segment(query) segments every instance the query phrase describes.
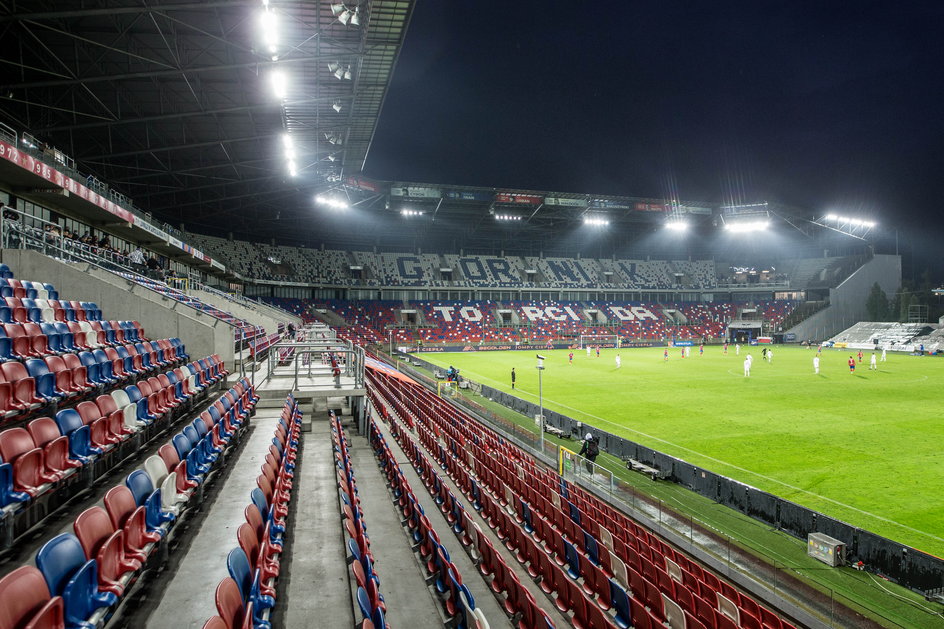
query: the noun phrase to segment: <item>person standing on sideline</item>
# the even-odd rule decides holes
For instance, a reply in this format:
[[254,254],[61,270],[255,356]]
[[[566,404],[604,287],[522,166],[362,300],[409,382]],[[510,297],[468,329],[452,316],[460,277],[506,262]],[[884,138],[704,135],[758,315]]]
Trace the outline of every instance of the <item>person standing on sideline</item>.
[[598,438],[587,432],[584,442],[578,455],[585,457],[586,463],[587,471],[591,473],[593,472],[593,466],[596,459],[599,454]]
[[749,354],[744,360],[743,364],[744,368],[744,377],[750,377],[751,364],[752,362]]
[[877,358],[875,352],[872,352],[870,359],[870,365],[869,369],[872,370],[877,370]]
[[619,353],[617,353],[615,357],[616,368],[618,369],[621,368],[621,357]]
[[573,363],[573,359],[574,353],[571,351],[568,356],[569,360],[569,364],[571,364]]
[[883,346],[882,351],[881,358],[881,362],[886,362],[887,360],[887,348]]
[[737,342],[735,346],[736,354],[737,355],[739,355],[740,349],[740,344],[738,343]]
[[814,374],[819,374],[819,370],[820,360],[819,355],[815,355],[813,358],[813,362]]
[[667,362],[669,359],[669,355],[667,346],[664,350],[663,357],[664,362]]
[[850,355],[848,361],[849,371],[850,369],[850,374],[854,375],[856,367],[856,361],[854,356]]
[[514,366],[511,371],[511,387],[514,391],[515,387],[516,379],[516,374]]

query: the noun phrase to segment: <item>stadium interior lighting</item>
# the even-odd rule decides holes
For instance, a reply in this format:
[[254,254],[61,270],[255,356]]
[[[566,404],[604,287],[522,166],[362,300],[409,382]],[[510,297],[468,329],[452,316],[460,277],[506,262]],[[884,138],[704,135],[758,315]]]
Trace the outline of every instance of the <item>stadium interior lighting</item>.
[[766,230],[769,225],[769,221],[765,220],[757,220],[753,221],[746,221],[725,223],[725,230],[735,233],[748,233]]
[[589,216],[585,216],[584,219],[584,224],[592,226],[609,226],[609,220],[605,218]]
[[288,173],[291,178],[297,176],[297,167],[295,162],[293,159],[289,159],[287,163]]
[[844,225],[848,225],[854,227],[874,228],[877,224],[873,221],[864,220],[852,217],[847,217],[833,214],[829,214],[824,217],[825,221],[835,222]]
[[335,74],[337,70],[341,67],[339,62],[332,62],[328,63],[327,67],[330,73]]
[[342,108],[341,101],[337,100],[333,103],[332,107],[336,112],[340,113]]
[[523,220],[521,216],[505,214],[496,214],[495,219],[499,221],[518,221]]
[[325,132],[325,137],[328,142],[333,145],[342,145],[343,143],[341,136],[335,132]]
[[270,76],[270,82],[273,95],[280,100],[285,100],[287,93],[287,84],[285,74],[279,70],[273,70]]
[[350,25],[355,26],[359,26],[360,24],[359,7],[356,7],[354,11],[350,21]]
[[401,209],[401,215],[408,217],[417,216],[421,216],[425,213],[420,210],[405,209]]
[[335,3],[330,6],[332,13],[335,17],[339,16],[342,13],[347,10],[343,3]]
[[327,158],[328,160],[332,162],[336,161],[337,158],[335,154],[329,154]]
[[336,3],[331,5],[332,14],[344,25],[359,26],[360,24],[359,7],[355,7],[353,10],[349,8],[343,3]]
[[352,74],[351,69],[349,64],[347,68],[344,72],[343,75],[343,79],[346,80],[352,80]]
[[673,220],[665,223],[665,227],[670,230],[678,232],[686,231],[688,228],[688,223],[680,220]]
[[315,198],[316,202],[321,205],[336,209],[345,210],[350,209],[348,205],[345,201],[333,198],[322,196],[320,195]]
[[278,22],[275,13],[266,6],[265,11],[261,14],[260,21],[260,25],[263,43],[270,54],[275,55],[277,51],[279,37],[278,36]]

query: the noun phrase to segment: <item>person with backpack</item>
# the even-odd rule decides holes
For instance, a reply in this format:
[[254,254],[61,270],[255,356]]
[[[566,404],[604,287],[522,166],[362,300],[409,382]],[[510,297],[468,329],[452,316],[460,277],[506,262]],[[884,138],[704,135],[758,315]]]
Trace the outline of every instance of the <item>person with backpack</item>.
[[584,442],[578,455],[585,457],[588,472],[592,473],[594,463],[599,453],[599,438],[587,432]]

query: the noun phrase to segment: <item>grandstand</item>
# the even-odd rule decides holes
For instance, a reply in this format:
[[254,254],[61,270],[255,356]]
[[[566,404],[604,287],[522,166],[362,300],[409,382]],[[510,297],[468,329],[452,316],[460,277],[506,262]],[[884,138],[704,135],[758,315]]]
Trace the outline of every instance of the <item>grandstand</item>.
[[[446,397],[423,353],[473,351],[572,349],[595,343],[630,348],[799,342],[935,354],[944,347],[944,327],[926,322],[867,322],[866,298],[874,285],[893,296],[901,284],[901,259],[857,234],[825,227],[799,208],[763,203],[780,240],[770,248],[714,239],[715,228],[733,215],[722,203],[369,179],[362,170],[414,3],[376,0],[370,3],[282,3],[277,11],[292,17],[293,54],[258,56],[229,5],[192,3],[160,8],[197,35],[169,35],[184,58],[102,77],[127,118],[54,109],[37,116],[31,101],[64,104],[56,88],[62,69],[44,59],[18,64],[31,102],[12,97],[0,128],[0,583],[0,627],[102,628],[436,627],[770,629],[941,625],[937,606],[944,596],[944,563],[935,557],[811,511],[789,520],[783,499],[665,455],[503,391],[461,379]],[[73,53],[62,28],[81,34],[83,70],[126,68],[125,54],[94,39],[130,37],[127,49],[150,55],[156,31],[135,21],[133,9],[100,5],[97,9],[8,15],[7,22],[55,24],[43,46],[54,56]],[[312,189],[257,174],[285,156],[259,158],[261,143],[292,137],[337,215],[310,217]],[[292,67],[311,80],[275,105],[256,98],[258,74]],[[861,562],[827,571],[807,555],[805,534],[831,534]],[[615,235],[589,247],[569,237],[590,211],[611,211]],[[702,237],[696,245],[668,245],[656,235],[680,207]],[[804,537],[775,562],[756,548],[785,533]],[[582,458],[570,439],[601,436],[602,463]],[[436,216],[448,228],[412,229],[399,219]],[[171,101],[196,88],[201,112]],[[706,498],[698,510],[665,490]],[[196,68],[213,90],[181,78]],[[882,592],[862,581],[875,573],[885,579]],[[515,216],[516,232],[500,223]]]

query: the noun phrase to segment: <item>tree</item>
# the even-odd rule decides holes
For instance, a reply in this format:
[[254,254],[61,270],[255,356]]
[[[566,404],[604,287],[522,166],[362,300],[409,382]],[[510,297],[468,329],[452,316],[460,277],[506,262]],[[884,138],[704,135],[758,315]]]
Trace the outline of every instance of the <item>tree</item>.
[[868,315],[870,320],[878,322],[887,321],[889,317],[889,301],[887,296],[877,281],[873,286],[867,299],[866,306]]

